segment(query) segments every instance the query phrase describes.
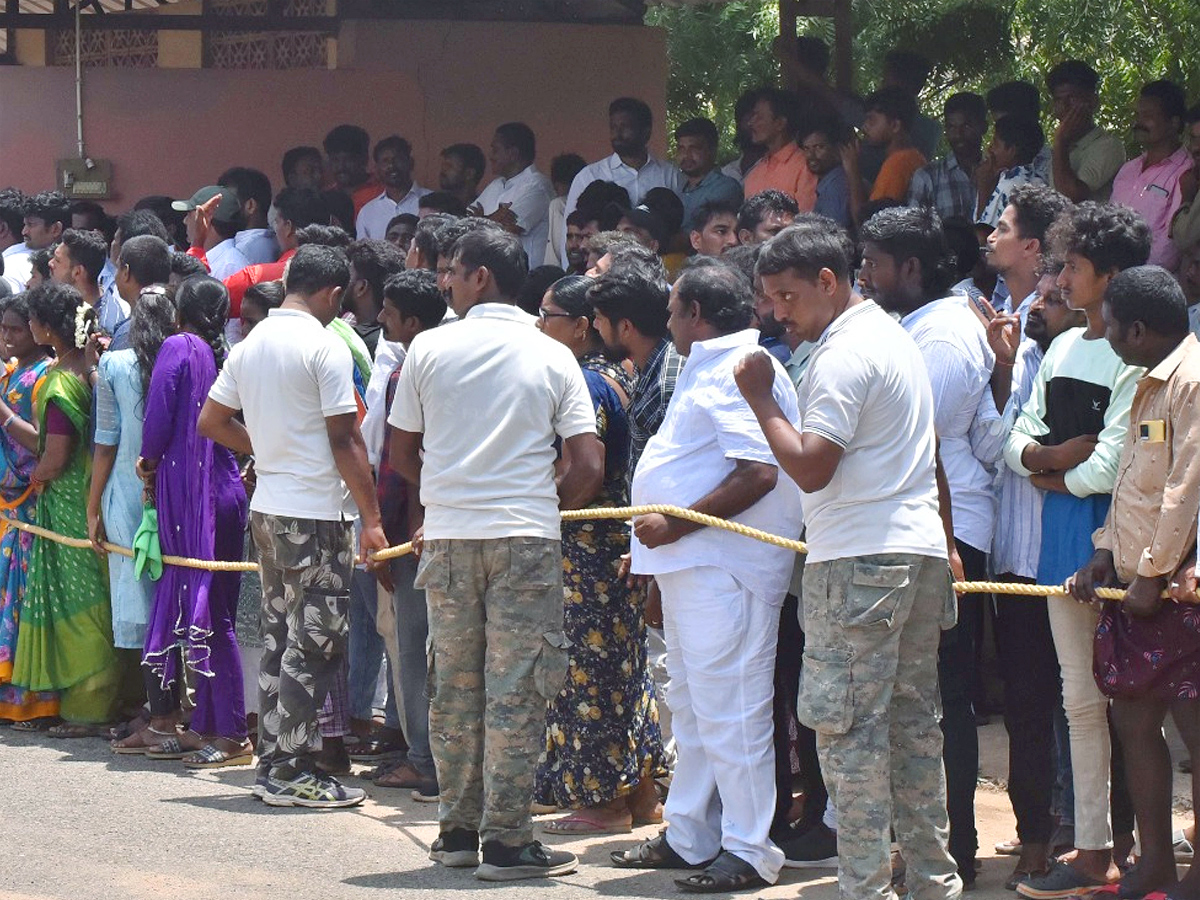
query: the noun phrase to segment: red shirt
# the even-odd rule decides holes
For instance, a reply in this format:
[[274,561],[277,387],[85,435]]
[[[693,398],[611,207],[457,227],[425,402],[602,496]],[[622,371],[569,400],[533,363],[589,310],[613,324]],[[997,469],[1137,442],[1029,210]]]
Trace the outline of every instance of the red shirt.
[[[287,263],[296,253],[296,248],[283,253],[275,263],[257,264],[246,267],[224,280],[230,299],[230,318],[240,318],[240,306],[246,290],[256,284],[282,279]],[[194,246],[188,249],[188,253],[202,262],[208,267],[208,263],[203,248]]]

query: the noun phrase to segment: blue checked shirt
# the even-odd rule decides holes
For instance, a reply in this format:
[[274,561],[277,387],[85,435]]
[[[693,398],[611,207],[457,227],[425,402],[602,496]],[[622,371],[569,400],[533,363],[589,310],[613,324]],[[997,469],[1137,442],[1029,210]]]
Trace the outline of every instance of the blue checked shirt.
[[669,338],[663,338],[638,376],[630,400],[629,411],[630,456],[626,479],[627,488],[631,488],[634,471],[650,438],[657,432],[663,421],[668,405],[686,358],[680,355]]
[[910,183],[907,205],[915,207],[927,206],[935,208],[941,218],[961,217],[974,221],[977,198],[977,191],[972,179],[959,165],[952,153],[928,164],[915,172]]

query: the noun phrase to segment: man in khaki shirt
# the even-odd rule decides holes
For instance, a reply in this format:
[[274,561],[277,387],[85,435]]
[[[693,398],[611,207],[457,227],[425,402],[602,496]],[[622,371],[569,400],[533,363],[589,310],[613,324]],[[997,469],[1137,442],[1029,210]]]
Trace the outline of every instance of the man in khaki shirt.
[[1173,896],[1195,896],[1200,887],[1200,873],[1176,884],[1169,800],[1170,758],[1161,729],[1170,711],[1194,759],[1200,750],[1200,616],[1195,606],[1162,599],[1176,572],[1194,559],[1200,491],[1200,342],[1189,332],[1186,301],[1181,287],[1167,271],[1154,265],[1130,268],[1114,277],[1106,292],[1103,310],[1107,341],[1126,364],[1146,367],[1131,406],[1131,419],[1105,525],[1094,534],[1095,555],[1069,582],[1072,595],[1081,602],[1096,602],[1095,587],[1129,585],[1123,603],[1107,602],[1096,627],[1093,669],[1099,689],[1112,699],[1111,717],[1123,746],[1138,749],[1125,755],[1126,775],[1140,834],[1140,864],[1121,878],[1120,896],[1139,896],[1168,889]]

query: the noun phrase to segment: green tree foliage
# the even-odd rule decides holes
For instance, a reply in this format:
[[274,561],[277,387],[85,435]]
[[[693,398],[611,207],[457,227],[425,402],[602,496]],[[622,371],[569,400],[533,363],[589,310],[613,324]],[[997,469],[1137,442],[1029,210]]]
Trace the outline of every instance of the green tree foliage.
[[[855,89],[861,94],[877,83],[884,55],[894,47],[923,53],[935,66],[923,100],[928,113],[937,114],[945,97],[958,90],[984,91],[1002,81],[1017,78],[1029,79],[1045,92],[1044,75],[1054,64],[1070,57],[1086,60],[1102,75],[1100,121],[1127,138],[1134,99],[1141,84],[1160,77],[1182,82],[1191,98],[1200,99],[1200,3],[1190,0],[1026,0],[854,0]],[[778,0],[740,0],[722,5],[651,8],[646,22],[667,28],[670,59],[669,110],[672,125],[697,114],[713,117],[725,135],[732,135],[732,105],[741,91],[779,78],[770,43],[778,33]],[[829,19],[801,20],[801,31],[820,36],[832,45],[833,29]]]

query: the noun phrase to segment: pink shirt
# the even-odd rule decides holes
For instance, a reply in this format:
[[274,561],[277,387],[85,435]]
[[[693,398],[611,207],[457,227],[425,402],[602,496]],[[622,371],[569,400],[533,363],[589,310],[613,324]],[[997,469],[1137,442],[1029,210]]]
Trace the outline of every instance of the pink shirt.
[[1179,268],[1180,253],[1169,236],[1170,225],[1182,202],[1179,182],[1181,175],[1193,167],[1192,156],[1182,147],[1160,162],[1146,167],[1144,154],[1126,163],[1118,172],[1113,183],[1111,202],[1131,207],[1145,218],[1151,230],[1152,242],[1149,263],[1159,265],[1173,272]]
[[815,207],[817,178],[808,168],[806,157],[794,140],[765,157],[745,175],[744,194],[747,199],[764,190],[771,189],[779,190],[793,197],[797,202],[801,212],[809,212]]

